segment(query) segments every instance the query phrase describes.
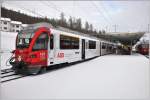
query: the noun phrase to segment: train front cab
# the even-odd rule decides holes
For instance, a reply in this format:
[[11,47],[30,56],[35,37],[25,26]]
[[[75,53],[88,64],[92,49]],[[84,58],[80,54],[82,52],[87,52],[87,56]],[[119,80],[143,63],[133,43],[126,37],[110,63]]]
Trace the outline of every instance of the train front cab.
[[138,52],[144,55],[148,55],[149,53],[149,44],[145,44],[147,43],[138,45]]
[[15,55],[14,60],[15,58],[14,62],[9,62],[11,63],[13,67],[11,68],[13,69],[17,72],[16,73],[35,74],[39,73],[40,71],[44,71],[46,69],[48,57],[48,45],[50,37],[50,30],[48,28],[44,27],[39,27],[41,28],[33,29],[24,30],[18,33],[16,40],[16,50],[14,52]]

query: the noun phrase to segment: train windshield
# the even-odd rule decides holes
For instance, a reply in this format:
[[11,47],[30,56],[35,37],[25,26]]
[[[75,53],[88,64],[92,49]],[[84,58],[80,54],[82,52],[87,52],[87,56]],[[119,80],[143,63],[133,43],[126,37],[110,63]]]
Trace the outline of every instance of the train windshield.
[[142,48],[149,48],[149,44],[144,44],[143,43]]
[[28,48],[34,34],[34,31],[32,30],[22,30],[24,31],[20,31],[18,34],[17,42],[16,47],[21,49],[22,48]]

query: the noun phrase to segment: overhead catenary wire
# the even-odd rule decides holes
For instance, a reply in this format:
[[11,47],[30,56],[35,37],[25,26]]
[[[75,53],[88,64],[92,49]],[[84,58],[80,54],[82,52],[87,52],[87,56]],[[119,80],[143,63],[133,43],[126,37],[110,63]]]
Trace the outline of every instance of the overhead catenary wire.
[[102,18],[107,22],[105,23],[111,24],[111,23],[105,16],[101,10],[101,9],[98,8],[96,4],[92,1],[90,1],[91,3],[95,8],[99,14],[103,16]]
[[100,6],[107,15],[107,16],[110,20],[111,24],[112,23],[112,19],[113,20],[110,14],[109,13],[109,12],[105,7],[103,3],[104,2],[100,2],[100,5],[102,6]]
[[[67,13],[66,13],[59,9],[55,4],[50,1],[45,2],[39,1],[46,6],[51,9],[53,9],[58,12],[60,13],[64,13],[64,15],[68,16],[68,18],[72,15]],[[50,3],[50,4],[49,5],[49,3]]]
[[[109,12],[106,8],[104,4],[102,3],[104,2],[100,2],[101,6],[107,15],[109,19],[110,19],[112,24],[113,24],[113,20],[110,13]],[[111,25],[107,25],[106,27],[108,28],[106,29],[107,31],[109,27],[109,32],[110,30]]]

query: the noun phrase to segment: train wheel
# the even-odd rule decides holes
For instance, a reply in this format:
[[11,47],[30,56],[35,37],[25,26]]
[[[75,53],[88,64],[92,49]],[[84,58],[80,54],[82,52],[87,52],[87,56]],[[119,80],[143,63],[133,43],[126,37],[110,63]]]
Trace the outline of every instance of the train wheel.
[[46,67],[43,67],[41,68],[39,73],[42,74],[46,72]]

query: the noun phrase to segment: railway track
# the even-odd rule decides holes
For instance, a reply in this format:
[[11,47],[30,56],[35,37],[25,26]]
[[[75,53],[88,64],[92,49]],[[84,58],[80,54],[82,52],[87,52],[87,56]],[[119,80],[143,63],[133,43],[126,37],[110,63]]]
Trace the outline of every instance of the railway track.
[[1,70],[1,83],[2,83],[14,80],[27,76],[25,75],[16,74],[12,69],[3,69],[5,70]]

